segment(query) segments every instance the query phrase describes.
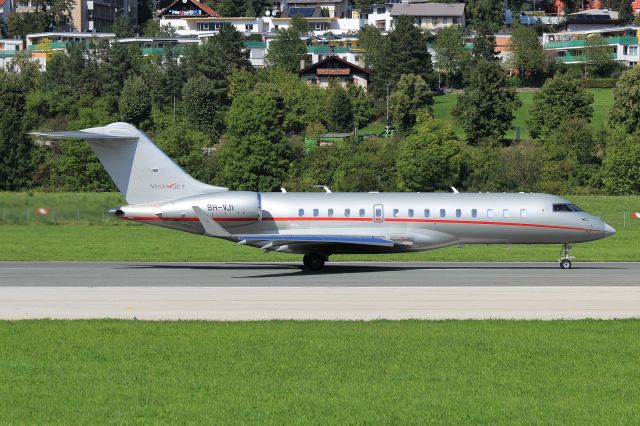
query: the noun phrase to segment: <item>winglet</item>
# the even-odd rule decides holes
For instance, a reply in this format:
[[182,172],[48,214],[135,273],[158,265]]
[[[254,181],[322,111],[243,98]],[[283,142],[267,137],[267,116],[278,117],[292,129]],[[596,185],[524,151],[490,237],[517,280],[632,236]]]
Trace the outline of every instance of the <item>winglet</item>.
[[199,220],[203,226],[207,235],[214,237],[234,237],[229,232],[225,230],[222,226],[204,212],[200,207],[196,206],[192,206],[192,208]]

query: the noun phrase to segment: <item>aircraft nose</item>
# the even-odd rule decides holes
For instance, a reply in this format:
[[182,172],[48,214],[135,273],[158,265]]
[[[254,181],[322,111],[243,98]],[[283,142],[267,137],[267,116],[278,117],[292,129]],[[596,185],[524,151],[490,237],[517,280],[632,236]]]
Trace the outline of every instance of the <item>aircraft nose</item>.
[[616,230],[608,224],[606,223],[604,223],[604,232],[606,236],[611,236],[616,234]]

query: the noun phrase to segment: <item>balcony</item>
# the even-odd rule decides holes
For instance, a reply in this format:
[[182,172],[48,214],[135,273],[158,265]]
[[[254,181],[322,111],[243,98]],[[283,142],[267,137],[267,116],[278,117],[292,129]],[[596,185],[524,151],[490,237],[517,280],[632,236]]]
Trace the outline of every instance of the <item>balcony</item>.
[[[561,41],[549,42],[544,45],[545,49],[578,48],[585,47],[585,42],[584,38],[579,40]],[[638,38],[633,36],[621,36],[617,37],[610,37],[605,39],[609,45],[629,45],[638,44]]]
[[[557,62],[566,63],[583,63],[585,60],[585,55],[566,55],[564,56],[559,56],[555,57],[555,58]],[[613,52],[610,56],[611,60],[616,60],[618,56],[614,53]]]

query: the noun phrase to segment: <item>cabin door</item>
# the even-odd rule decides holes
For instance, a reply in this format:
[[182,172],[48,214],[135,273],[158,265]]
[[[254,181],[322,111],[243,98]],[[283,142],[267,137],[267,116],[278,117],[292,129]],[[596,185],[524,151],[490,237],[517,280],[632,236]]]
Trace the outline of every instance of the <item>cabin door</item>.
[[373,207],[373,221],[376,223],[380,223],[384,222],[384,212],[383,205],[381,204],[375,204]]

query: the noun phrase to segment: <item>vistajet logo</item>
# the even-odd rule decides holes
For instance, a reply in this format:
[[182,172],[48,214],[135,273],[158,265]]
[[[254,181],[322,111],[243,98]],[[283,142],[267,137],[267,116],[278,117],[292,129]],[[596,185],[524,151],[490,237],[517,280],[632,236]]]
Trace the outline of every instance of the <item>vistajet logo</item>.
[[150,184],[151,189],[160,190],[181,190],[185,188],[185,184],[180,184],[173,182],[175,183],[167,184]]

